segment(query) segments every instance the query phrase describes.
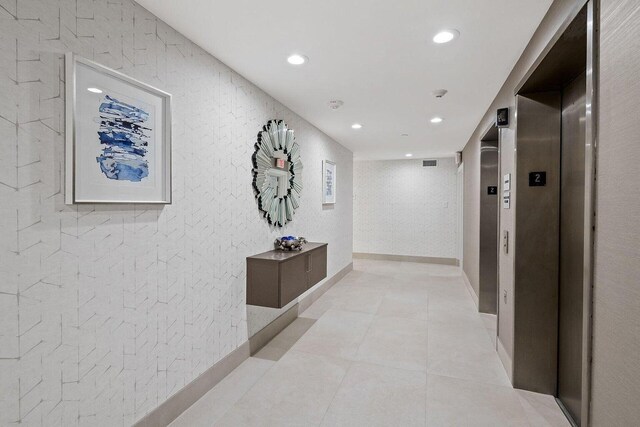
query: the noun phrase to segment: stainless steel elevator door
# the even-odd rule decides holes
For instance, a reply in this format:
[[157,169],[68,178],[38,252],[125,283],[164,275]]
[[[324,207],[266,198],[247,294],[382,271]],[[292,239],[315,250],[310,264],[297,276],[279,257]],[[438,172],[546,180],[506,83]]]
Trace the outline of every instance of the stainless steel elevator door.
[[561,172],[560,235],[559,304],[558,367],[558,397],[575,421],[580,425],[581,411],[583,307],[584,220],[585,176],[586,82],[584,73],[564,88],[562,96],[562,139]]
[[[481,150],[480,159],[481,167],[480,226],[479,291],[479,309],[481,313],[497,314],[497,307],[498,253],[498,210],[500,198],[499,194],[498,147],[498,140],[494,141],[481,141]],[[495,192],[489,191],[489,187],[495,187]]]

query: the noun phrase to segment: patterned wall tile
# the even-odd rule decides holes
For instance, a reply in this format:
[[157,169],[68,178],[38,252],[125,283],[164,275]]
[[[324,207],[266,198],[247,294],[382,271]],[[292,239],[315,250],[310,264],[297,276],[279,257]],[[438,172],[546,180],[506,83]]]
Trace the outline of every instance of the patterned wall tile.
[[422,167],[422,160],[375,161],[356,161],[354,167],[354,252],[452,258],[456,258],[456,223],[457,219],[456,176],[457,169],[453,158],[438,159],[438,167]]
[[[270,249],[276,235],[298,234],[329,243],[329,276],[352,262],[352,153],[334,141],[130,0],[0,0],[0,269],[0,425],[101,426],[130,425],[170,397],[282,312],[245,306],[245,256]],[[165,207],[136,206],[64,205],[64,53],[73,51],[173,94],[173,204]],[[305,163],[303,202],[292,223],[283,229],[271,229],[258,212],[251,185],[251,156],[256,135],[267,119],[282,118],[295,130]],[[321,163],[324,158],[337,162],[341,179],[335,210],[321,209]]]

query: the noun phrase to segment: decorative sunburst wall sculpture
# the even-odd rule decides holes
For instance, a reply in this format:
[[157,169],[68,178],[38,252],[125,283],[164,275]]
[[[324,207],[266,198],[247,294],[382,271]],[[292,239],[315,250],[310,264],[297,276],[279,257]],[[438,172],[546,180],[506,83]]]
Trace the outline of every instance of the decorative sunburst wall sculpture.
[[258,135],[258,139],[253,156],[253,186],[259,209],[271,225],[282,227],[293,219],[294,212],[299,206],[302,188],[302,171],[303,167],[300,156],[299,146],[295,141],[294,131],[288,128],[282,120],[270,120]]

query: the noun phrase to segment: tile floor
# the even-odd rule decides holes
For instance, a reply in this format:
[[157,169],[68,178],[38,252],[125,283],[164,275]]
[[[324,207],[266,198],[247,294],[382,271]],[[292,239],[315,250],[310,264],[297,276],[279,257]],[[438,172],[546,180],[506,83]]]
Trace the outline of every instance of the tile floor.
[[223,426],[517,426],[569,426],[552,397],[512,389],[495,350],[495,316],[479,315],[456,267],[426,264],[363,260],[354,260],[354,270],[326,293],[262,350],[245,362],[171,424],[172,427]]

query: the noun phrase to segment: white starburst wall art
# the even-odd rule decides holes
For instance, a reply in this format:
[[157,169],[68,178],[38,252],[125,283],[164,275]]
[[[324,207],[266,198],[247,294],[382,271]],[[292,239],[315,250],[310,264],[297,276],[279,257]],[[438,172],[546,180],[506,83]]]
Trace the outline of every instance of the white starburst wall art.
[[295,140],[294,131],[288,128],[283,120],[270,120],[259,133],[253,156],[253,186],[259,209],[270,224],[274,226],[281,227],[293,220],[295,210],[299,207],[302,188],[302,171],[303,167],[300,155],[300,148]]

